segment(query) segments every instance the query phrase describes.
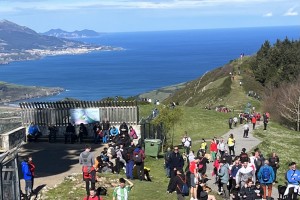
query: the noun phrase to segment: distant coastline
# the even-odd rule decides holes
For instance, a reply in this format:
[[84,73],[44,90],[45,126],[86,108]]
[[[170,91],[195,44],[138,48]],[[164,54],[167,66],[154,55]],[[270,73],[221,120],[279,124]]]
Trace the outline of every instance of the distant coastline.
[[12,62],[21,61],[27,61],[40,59],[44,57],[50,56],[69,55],[75,55],[84,54],[96,51],[118,51],[125,50],[121,47],[101,46],[97,46],[95,47],[82,45],[84,46],[76,47],[71,47],[64,49],[60,49],[56,50],[52,49],[35,49],[25,50],[21,52],[0,53],[0,65],[6,65]]

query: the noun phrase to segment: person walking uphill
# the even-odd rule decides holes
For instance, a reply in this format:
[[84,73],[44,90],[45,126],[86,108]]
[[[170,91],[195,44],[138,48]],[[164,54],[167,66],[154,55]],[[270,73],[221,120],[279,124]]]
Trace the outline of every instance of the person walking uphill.
[[185,154],[188,155],[192,146],[192,141],[190,137],[188,137],[187,132],[186,130],[184,136],[182,139],[182,144],[185,150]]
[[258,179],[263,189],[263,199],[266,199],[267,189],[268,191],[268,197],[269,199],[272,195],[272,187],[275,176],[274,172],[271,166],[269,166],[269,161],[267,160],[264,161],[264,166],[262,166],[259,170],[258,175],[257,173]]
[[256,121],[257,121],[256,116],[253,115],[251,121],[253,125],[253,131],[255,129]]
[[[83,181],[85,181],[86,185],[86,191],[88,196],[89,194],[90,188],[93,189],[95,189],[96,175],[96,171],[94,167],[92,166],[95,164],[94,161],[94,157],[93,153],[89,152],[91,151],[91,147],[88,145],[85,146],[85,151],[82,152],[79,157],[79,162],[82,166],[83,177]],[[90,185],[90,181],[91,183],[91,188]]]

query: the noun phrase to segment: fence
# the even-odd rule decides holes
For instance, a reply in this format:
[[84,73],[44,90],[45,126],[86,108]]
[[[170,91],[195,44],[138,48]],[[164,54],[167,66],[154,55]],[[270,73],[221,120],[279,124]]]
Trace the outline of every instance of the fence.
[[74,123],[71,121],[70,110],[73,109],[85,109],[94,108],[99,109],[99,120],[108,119],[112,125],[116,125],[126,121],[127,124],[138,125],[138,109],[136,101],[78,101],[80,102],[72,101],[66,101],[64,102],[42,102],[24,103],[20,103],[22,122],[24,126],[28,126],[31,122],[35,122],[38,125],[42,126],[46,126],[51,124],[57,126],[65,126],[69,123]]
[[0,155],[0,177],[1,175],[0,182],[0,186],[1,184],[0,191],[0,199],[3,200],[16,200],[20,199],[21,194],[20,193],[20,184],[18,170],[18,149],[20,148],[21,144],[18,145],[18,146]]

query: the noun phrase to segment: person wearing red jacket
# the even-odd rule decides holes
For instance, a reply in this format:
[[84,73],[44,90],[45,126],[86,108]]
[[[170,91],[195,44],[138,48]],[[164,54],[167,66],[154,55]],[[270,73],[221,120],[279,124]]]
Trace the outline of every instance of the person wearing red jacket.
[[35,168],[36,168],[34,163],[33,162],[32,156],[30,156],[29,155],[28,160],[29,169],[32,175],[32,188],[31,186],[32,190],[33,191],[34,180],[35,174]]
[[216,159],[217,151],[218,151],[217,147],[217,143],[214,137],[211,142],[210,147],[211,159],[213,160],[211,160],[213,163]]
[[84,199],[82,200],[104,200],[102,197],[98,196],[95,190],[94,189],[90,189],[89,194],[88,196],[84,197]]
[[255,129],[256,121],[257,120],[255,116],[253,116],[251,120],[251,121],[253,125],[253,131]]

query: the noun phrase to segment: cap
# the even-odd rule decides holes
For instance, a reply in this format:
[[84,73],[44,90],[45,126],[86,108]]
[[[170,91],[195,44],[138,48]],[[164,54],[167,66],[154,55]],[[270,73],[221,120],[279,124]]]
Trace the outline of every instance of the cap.
[[296,162],[291,162],[289,165],[289,166],[296,165]]

